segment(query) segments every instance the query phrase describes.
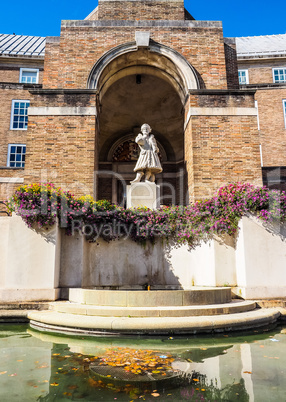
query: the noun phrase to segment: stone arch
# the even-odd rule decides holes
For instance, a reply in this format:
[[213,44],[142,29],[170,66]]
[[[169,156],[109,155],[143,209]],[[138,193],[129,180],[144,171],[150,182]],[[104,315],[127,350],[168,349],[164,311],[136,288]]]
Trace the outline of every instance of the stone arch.
[[[122,177],[127,183],[134,178],[134,171],[135,163],[132,145],[124,143],[123,158],[116,159],[112,158],[114,147],[128,138],[134,138],[140,130],[140,126],[144,123],[149,123],[161,149],[163,172],[157,175],[157,183],[162,187],[163,203],[180,203],[182,198],[177,188],[184,190],[182,176],[185,176],[184,147],[184,128],[185,104],[190,90],[199,89],[199,82],[195,70],[182,55],[166,46],[150,41],[148,46],[141,46],[137,47],[135,42],[128,43],[115,47],[104,54],[93,67],[86,86],[98,92],[98,113],[97,117],[98,129],[96,162],[98,166],[97,195],[99,199],[105,198],[120,203],[124,197],[122,183],[118,178]],[[106,171],[112,172],[107,178]],[[114,177],[114,171],[119,176]],[[140,82],[136,81],[140,76]],[[128,157],[131,152],[132,158]]]
[[194,69],[184,57],[176,51],[167,46],[151,41],[148,47],[138,48],[135,42],[129,42],[111,49],[102,56],[95,64],[90,73],[87,84],[87,88],[92,89],[98,89],[101,98],[115,81],[127,75],[147,73],[155,76],[159,76],[170,83],[177,91],[183,104],[189,90],[194,89],[200,89],[199,81],[196,73]]

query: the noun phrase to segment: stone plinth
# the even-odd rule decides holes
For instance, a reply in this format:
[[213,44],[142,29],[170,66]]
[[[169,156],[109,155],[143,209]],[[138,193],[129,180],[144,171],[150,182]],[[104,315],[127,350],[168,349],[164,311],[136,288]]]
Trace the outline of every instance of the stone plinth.
[[154,183],[150,182],[139,182],[137,183],[133,183],[127,186],[127,208],[146,207],[152,209],[158,209],[160,206],[160,187]]

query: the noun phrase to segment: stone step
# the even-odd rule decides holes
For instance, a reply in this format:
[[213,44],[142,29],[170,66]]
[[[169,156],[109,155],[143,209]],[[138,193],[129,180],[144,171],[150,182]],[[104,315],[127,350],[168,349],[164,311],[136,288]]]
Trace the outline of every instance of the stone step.
[[252,301],[233,300],[232,302],[223,304],[192,306],[167,306],[145,307],[130,307],[104,306],[81,304],[66,301],[50,303],[51,309],[60,313],[76,314],[80,315],[99,316],[122,317],[176,317],[199,316],[206,316],[224,314],[239,313],[252,310],[256,308],[256,303]]
[[280,313],[278,309],[272,308],[268,309],[257,309],[246,312],[234,314],[228,314],[212,316],[188,317],[109,317],[85,315],[62,313],[54,311],[34,311],[28,312],[28,317],[31,325],[35,328],[67,333],[104,334],[116,335],[121,334],[161,335],[180,334],[193,334],[202,333],[223,332],[262,328],[274,323],[279,319]]
[[148,291],[136,290],[109,290],[93,289],[71,288],[69,290],[69,301],[82,304],[104,306],[131,307],[147,307],[170,306],[210,305],[227,303],[231,302],[231,287],[194,287],[188,290],[152,290]]
[[1,309],[0,312],[0,323],[25,323],[29,322],[29,319],[27,317],[28,311],[26,310],[18,310],[6,309],[8,310]]
[[38,302],[13,302],[1,303],[0,306],[0,311],[5,310],[41,310],[48,309],[49,307],[49,302],[40,302],[36,301]]

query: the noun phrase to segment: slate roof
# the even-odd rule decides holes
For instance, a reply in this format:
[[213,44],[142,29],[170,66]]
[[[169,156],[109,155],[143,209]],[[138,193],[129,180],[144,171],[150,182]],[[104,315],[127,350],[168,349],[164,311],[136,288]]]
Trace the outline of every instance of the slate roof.
[[239,37],[235,38],[236,42],[237,54],[238,58],[255,57],[259,57],[282,56],[286,56],[286,34],[282,34],[278,35],[269,35],[261,36],[243,37]]
[[45,51],[45,45],[46,39],[45,37],[31,36],[18,35],[0,34],[0,56],[8,56],[15,57],[19,56],[26,57],[44,57]]

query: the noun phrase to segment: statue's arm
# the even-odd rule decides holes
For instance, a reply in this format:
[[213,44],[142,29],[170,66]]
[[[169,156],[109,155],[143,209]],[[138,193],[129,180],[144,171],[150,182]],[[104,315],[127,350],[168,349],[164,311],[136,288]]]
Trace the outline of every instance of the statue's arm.
[[144,145],[144,139],[142,134],[140,133],[139,133],[136,138],[135,141],[138,145]]

